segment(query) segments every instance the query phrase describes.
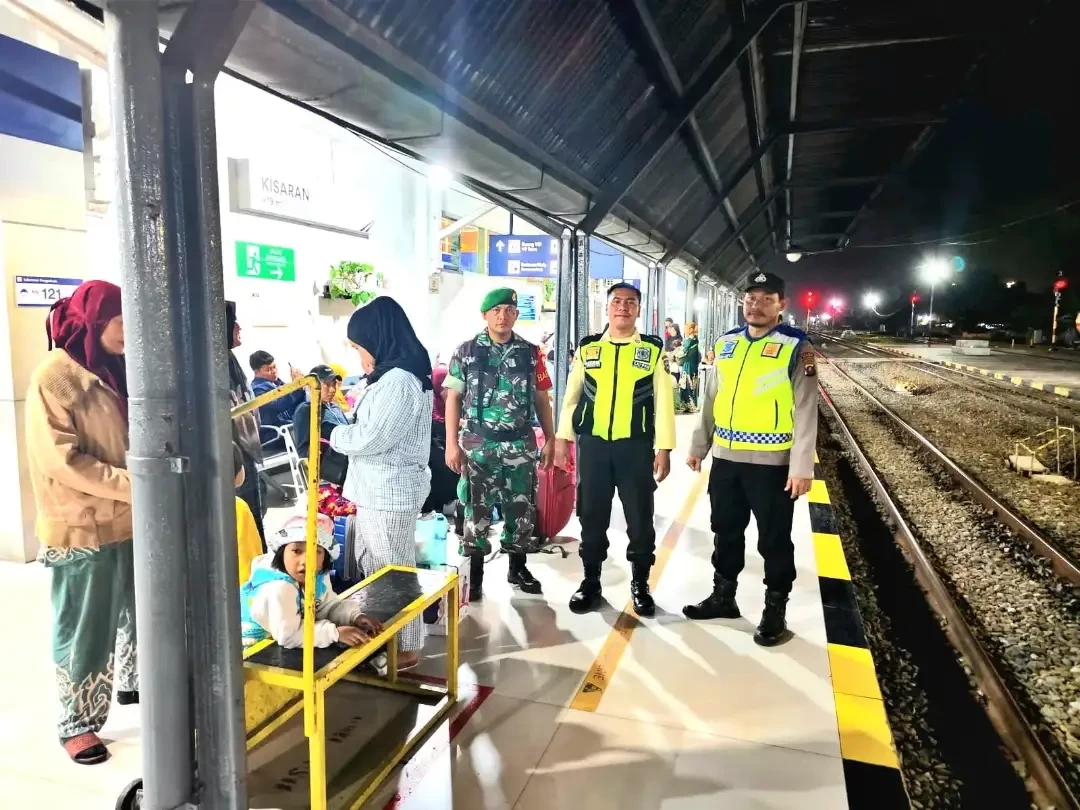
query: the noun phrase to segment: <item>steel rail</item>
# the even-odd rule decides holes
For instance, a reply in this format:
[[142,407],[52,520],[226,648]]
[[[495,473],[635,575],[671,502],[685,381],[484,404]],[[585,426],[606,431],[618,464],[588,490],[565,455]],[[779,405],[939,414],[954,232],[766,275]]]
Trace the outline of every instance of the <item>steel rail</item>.
[[832,400],[823,384],[819,384],[822,400],[835,420],[859,466],[868,479],[880,505],[885,509],[891,522],[894,537],[912,565],[917,579],[931,606],[943,621],[943,628],[958,651],[964,656],[979,691],[986,699],[984,707],[990,720],[1006,745],[1025,766],[1029,775],[1028,784],[1041,808],[1080,808],[1080,803],[1011,692],[1006,681],[967,620],[965,613],[935,568],[930,558]]
[[1051,561],[1054,571],[1060,576],[1075,585],[1080,585],[1080,565],[1052,541],[1041,534],[1037,529],[999,500],[977,480],[920,432],[883,403],[846,371],[832,362],[831,367],[858,389],[869,400],[928,451],[964,489],[981,504],[996,515],[998,519],[1032,546],[1034,550]]

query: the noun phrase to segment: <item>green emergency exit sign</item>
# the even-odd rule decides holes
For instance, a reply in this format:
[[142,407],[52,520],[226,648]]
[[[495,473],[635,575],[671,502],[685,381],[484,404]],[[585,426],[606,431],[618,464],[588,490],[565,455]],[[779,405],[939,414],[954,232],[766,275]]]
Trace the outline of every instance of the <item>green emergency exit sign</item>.
[[246,278],[295,282],[296,278],[295,265],[295,251],[291,248],[236,241],[236,260],[238,276]]

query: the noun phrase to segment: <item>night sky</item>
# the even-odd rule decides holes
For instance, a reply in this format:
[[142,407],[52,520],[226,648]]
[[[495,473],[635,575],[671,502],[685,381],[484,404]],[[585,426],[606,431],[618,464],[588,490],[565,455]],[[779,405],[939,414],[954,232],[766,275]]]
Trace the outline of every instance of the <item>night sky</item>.
[[[1030,290],[1048,290],[1059,269],[1080,285],[1080,203],[1048,216],[1054,209],[1080,200],[1080,151],[1073,121],[1080,120],[1080,99],[1072,87],[1080,71],[1080,52],[1072,37],[1080,22],[1080,3],[1057,1],[1030,31],[1010,43],[997,59],[990,59],[973,79],[971,90],[902,180],[890,184],[855,232],[851,245],[845,252],[805,256],[797,265],[773,256],[768,268],[789,280],[789,297],[812,289],[822,298],[836,293],[849,298],[869,288],[907,296],[917,285],[917,266],[929,256],[963,256],[967,270],[979,269],[978,279],[994,276],[1026,282]],[[963,244],[883,248],[856,247],[939,239],[975,231],[984,231],[956,241]],[[1025,223],[1002,229],[1003,224],[1029,218]]]

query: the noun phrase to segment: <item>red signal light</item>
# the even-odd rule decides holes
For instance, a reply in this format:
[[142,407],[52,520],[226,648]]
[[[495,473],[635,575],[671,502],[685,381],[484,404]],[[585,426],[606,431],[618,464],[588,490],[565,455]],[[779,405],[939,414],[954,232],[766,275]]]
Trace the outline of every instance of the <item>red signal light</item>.
[[1058,278],[1053,284],[1053,288],[1055,292],[1060,292],[1067,287],[1067,283],[1066,279],[1062,278]]
[[913,305],[917,303],[921,300],[921,297],[917,294],[913,294],[910,298],[910,303]]

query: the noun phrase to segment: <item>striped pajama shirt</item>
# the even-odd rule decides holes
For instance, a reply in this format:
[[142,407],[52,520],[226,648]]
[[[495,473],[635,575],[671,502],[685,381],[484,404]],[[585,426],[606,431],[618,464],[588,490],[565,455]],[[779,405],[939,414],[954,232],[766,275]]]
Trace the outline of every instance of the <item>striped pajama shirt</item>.
[[[335,428],[330,437],[330,447],[348,457],[349,467],[342,494],[356,505],[357,549],[358,562],[367,576],[389,565],[415,567],[415,528],[420,509],[430,490],[429,458],[433,400],[432,391],[425,391],[418,377],[401,369],[392,369],[365,390],[358,405],[355,424]],[[417,618],[402,630],[399,636],[400,650],[417,652],[423,645],[423,621]]]

